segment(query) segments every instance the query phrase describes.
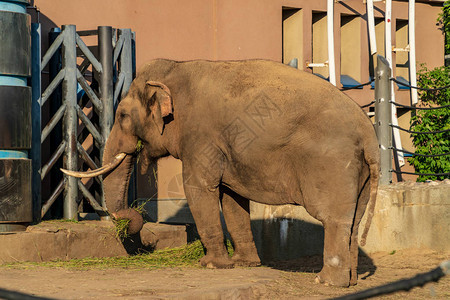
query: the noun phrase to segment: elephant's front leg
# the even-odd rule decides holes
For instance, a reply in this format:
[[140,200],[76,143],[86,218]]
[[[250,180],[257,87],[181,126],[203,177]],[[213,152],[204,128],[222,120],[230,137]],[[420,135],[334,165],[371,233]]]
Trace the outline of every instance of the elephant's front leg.
[[219,194],[218,182],[213,184],[210,177],[205,177],[208,173],[201,174],[185,167],[185,163],[183,166],[184,188],[190,210],[194,218],[195,223],[202,242],[206,249],[206,255],[200,261],[201,265],[210,268],[233,268],[233,261],[229,258],[227,250],[224,243],[224,239],[223,230],[220,219]]
[[249,200],[241,196],[226,188],[222,188],[222,210],[228,231],[230,234],[234,244],[234,253],[232,259],[235,265],[244,266],[258,266],[261,264],[254,241],[251,229],[250,220],[250,213]]

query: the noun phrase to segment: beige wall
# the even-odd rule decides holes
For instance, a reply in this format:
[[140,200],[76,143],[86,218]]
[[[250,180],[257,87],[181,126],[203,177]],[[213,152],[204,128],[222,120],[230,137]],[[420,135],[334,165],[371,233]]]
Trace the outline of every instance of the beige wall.
[[[44,46],[49,28],[66,24],[76,24],[78,30],[94,29],[98,26],[107,25],[117,28],[131,28],[136,34],[137,67],[154,58],[167,58],[179,60],[205,59],[214,60],[223,60],[261,58],[283,61],[283,43],[289,47],[283,40],[283,8],[301,9],[301,15],[298,19],[300,29],[289,29],[298,33],[302,41],[295,41],[300,58],[299,64],[301,69],[306,69],[306,62],[313,62],[313,48],[310,41],[317,41],[314,60],[326,60],[326,18],[320,27],[322,32],[313,38],[312,33],[312,13],[326,12],[326,0],[245,0],[167,0],[163,1],[153,0],[34,0],[34,4],[40,9],[40,18],[43,25]],[[366,26],[366,7],[362,0],[348,0],[335,3],[335,33],[336,75],[342,71],[354,74],[355,79],[364,82],[369,80],[370,60],[369,49]],[[441,66],[444,61],[443,36],[435,23],[442,4],[424,1],[416,4],[416,29],[417,59],[418,63],[426,62],[429,67]],[[168,196],[169,182],[181,172],[180,162],[169,159],[158,163],[158,167],[164,175],[158,186],[160,195]],[[396,45],[395,32],[397,18],[407,20],[408,16],[407,2],[394,0],[392,17],[393,27],[393,45]],[[345,92],[360,104],[365,104],[373,100],[373,90],[367,86],[360,90],[354,90]],[[148,178],[142,176],[139,180],[139,197],[150,197],[155,193],[154,187],[149,187]],[[400,103],[409,104],[409,91],[399,91],[396,98]],[[341,16],[356,16],[355,20],[341,31]],[[376,18],[383,18],[384,2],[377,2],[375,12]],[[357,35],[351,45],[344,41],[341,45],[341,37],[352,36],[352,31]],[[340,55],[340,50],[346,51],[347,47],[352,47],[354,53]],[[382,35],[384,29],[379,26],[377,32]],[[382,38],[378,35],[379,49]],[[393,57],[395,65],[397,57],[394,52]],[[359,41],[360,48],[353,49]],[[355,65],[348,64],[353,58]],[[326,74],[324,69],[316,71]],[[33,23],[37,16],[33,13]],[[341,66],[341,59],[345,66]]]
[[41,18],[46,17],[58,26],[65,24],[76,24],[78,30],[94,29],[98,26],[106,25],[118,28],[130,28],[137,33],[137,66],[141,65],[154,58],[167,58],[179,60],[206,59],[217,59],[221,60],[230,59],[265,58],[279,61],[281,57],[281,24],[279,20],[281,15],[281,6],[273,1],[260,1],[256,0],[246,1],[244,6],[240,0],[221,1],[217,0],[192,0],[188,1],[178,0],[126,0],[91,1],[85,0],[34,0],[41,12]]

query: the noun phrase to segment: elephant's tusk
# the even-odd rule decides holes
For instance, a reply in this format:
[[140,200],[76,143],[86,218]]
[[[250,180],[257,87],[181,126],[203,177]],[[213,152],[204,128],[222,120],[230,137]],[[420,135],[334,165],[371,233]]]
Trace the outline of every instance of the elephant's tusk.
[[124,153],[119,153],[121,154],[116,155],[113,161],[110,163],[95,170],[88,171],[84,172],[74,171],[64,169],[60,169],[64,174],[75,177],[80,178],[88,178],[95,177],[101,175],[102,175],[117,167],[123,160],[126,156],[128,154]]

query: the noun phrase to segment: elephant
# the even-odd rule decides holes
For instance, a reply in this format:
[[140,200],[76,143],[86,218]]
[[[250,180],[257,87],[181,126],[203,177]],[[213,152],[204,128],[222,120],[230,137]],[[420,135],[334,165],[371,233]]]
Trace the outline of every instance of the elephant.
[[[212,268],[230,268],[234,266],[259,266],[260,262],[251,231],[249,208],[249,201],[272,205],[290,204],[303,206],[309,214],[323,223],[324,229],[323,267],[314,280],[321,283],[346,287],[357,283],[358,245],[358,227],[367,207],[368,216],[360,244],[365,243],[375,205],[379,176],[379,147],[374,128],[369,118],[355,102],[330,83],[310,73],[271,60],[217,61],[198,60],[181,62],[158,58],[142,67],[116,111],[115,121],[104,149],[102,168],[87,172],[66,172],[70,175],[81,177],[103,175],[104,192],[107,210],[114,216],[126,216],[131,219],[132,232],[138,232],[142,227],[142,217],[128,208],[127,190],[134,163],[139,155],[144,173],[151,161],[170,155],[181,160],[185,194],[201,240],[207,253],[200,261],[201,265]],[[228,231],[235,247],[234,255],[230,258],[224,245],[224,236],[220,218],[220,204]],[[137,143],[144,145],[142,151],[137,150]]]

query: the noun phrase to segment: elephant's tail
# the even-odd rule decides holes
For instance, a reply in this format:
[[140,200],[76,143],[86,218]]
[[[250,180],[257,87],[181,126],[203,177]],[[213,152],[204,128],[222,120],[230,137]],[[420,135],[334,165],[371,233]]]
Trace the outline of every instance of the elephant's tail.
[[[378,186],[379,180],[379,160],[378,145],[374,146],[368,148],[373,151],[367,151],[365,148],[364,155],[366,162],[369,166],[370,178],[369,177],[370,189],[370,196],[368,204],[367,215],[366,223],[362,234],[360,242],[361,246],[365,246],[368,233],[374,213],[377,195]],[[377,149],[374,151],[371,149]]]

